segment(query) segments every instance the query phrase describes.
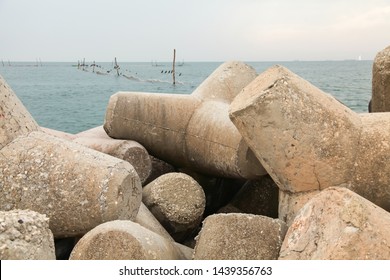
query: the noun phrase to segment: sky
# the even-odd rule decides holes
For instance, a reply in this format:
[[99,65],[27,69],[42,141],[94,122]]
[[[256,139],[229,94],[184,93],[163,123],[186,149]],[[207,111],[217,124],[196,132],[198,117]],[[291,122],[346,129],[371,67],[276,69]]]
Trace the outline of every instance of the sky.
[[251,61],[329,60],[362,59],[374,59],[376,53],[390,45],[390,0],[213,0],[8,0],[0,0],[0,60],[9,61],[78,61],[84,58],[88,61],[112,61],[115,56],[121,61],[135,62],[142,61],[172,61],[174,48],[177,61],[226,61],[230,60]]

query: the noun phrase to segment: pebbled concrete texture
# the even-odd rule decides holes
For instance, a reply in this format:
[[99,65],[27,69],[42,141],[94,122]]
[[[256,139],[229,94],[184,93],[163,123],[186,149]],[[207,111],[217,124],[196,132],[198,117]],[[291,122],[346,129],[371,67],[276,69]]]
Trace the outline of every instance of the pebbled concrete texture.
[[133,166],[140,178],[143,185],[152,173],[152,162],[150,156],[144,147],[135,141],[127,140],[113,139],[107,135],[102,126],[98,126],[76,134],[71,134],[47,128],[40,128],[47,134],[78,143],[82,145],[95,150],[118,158],[128,162]]
[[183,173],[169,173],[161,176],[143,188],[143,196],[142,201],[171,235],[177,241],[183,241],[201,222],[205,208],[206,200],[204,192],[201,186],[191,177]]
[[135,219],[141,200],[141,184],[137,174],[129,163],[61,139],[49,136],[41,132],[33,132],[26,136],[19,137],[0,151],[1,158],[8,160],[0,160],[0,179],[1,185],[0,210],[25,209],[30,209],[47,215],[50,219],[50,227],[56,237],[64,237],[81,235],[103,222],[118,219]]
[[52,260],[56,259],[55,252],[53,235],[49,228],[49,220],[46,216],[30,210],[14,210],[10,211],[0,211],[0,260]]

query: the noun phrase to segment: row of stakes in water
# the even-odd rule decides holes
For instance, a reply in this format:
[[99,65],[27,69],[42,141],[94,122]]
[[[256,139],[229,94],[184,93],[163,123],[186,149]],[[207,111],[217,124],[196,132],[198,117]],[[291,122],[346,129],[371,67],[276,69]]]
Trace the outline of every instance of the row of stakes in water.
[[[127,76],[120,72],[119,73],[120,68],[119,65],[114,66],[113,69],[106,70],[100,65],[94,63],[89,65],[87,64],[78,64],[78,68],[80,69],[80,67],[81,67],[83,71],[88,71],[87,68],[87,67],[91,68],[92,67],[94,69],[91,71],[97,74],[103,75],[107,75],[111,73],[113,70],[117,70],[117,75],[120,76]],[[173,70],[161,70],[160,74],[172,74],[173,72]],[[95,67],[96,67],[101,69],[105,71],[97,71],[95,72]],[[132,72],[129,70],[125,69],[126,72]],[[178,73],[178,76],[181,76],[182,74],[183,73]],[[136,75],[139,73],[135,73]]]

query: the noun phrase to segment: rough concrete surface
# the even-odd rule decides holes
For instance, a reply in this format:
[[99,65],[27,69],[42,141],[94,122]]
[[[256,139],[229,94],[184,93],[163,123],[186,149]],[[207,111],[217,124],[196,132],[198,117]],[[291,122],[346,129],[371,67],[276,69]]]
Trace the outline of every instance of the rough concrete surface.
[[303,207],[295,218],[287,233],[282,246],[279,259],[309,260],[318,259],[322,260],[341,259],[357,260],[372,259],[390,259],[390,237],[389,233],[390,223],[390,214],[381,208],[353,192],[345,188],[330,187],[316,195]]
[[390,112],[390,46],[377,53],[373,63],[372,74],[372,91],[371,108],[371,112]]
[[42,128],[43,131],[51,135],[77,143],[87,147],[129,162],[134,168],[139,176],[143,185],[146,180],[150,176],[152,169],[151,159],[148,153],[144,147],[135,141],[114,139],[107,135],[102,126],[98,126],[76,134],[72,134],[47,128]]
[[73,250],[70,257],[71,260],[146,260],[183,259],[185,258],[181,252],[172,241],[168,240],[136,223],[129,221],[111,221],[100,225],[93,229],[81,238]]
[[169,173],[161,176],[144,187],[142,201],[149,209],[176,241],[183,240],[192,230],[196,229],[201,222],[205,208],[205,195],[201,186],[191,177],[183,173]]
[[0,75],[0,149],[1,149],[14,139],[21,135],[24,135],[32,131],[38,130],[39,128],[37,124],[18,98],[17,97],[9,86]]
[[20,136],[0,150],[0,183],[1,187],[0,204],[0,209],[6,211],[14,209],[30,209],[46,215],[50,218],[50,227],[55,237],[62,237],[82,235],[102,222],[119,219],[134,219],[140,206],[142,193],[140,180],[134,169],[129,163],[82,146],[59,138],[50,136],[42,132],[32,132],[27,136]]
[[53,235],[49,228],[49,220],[46,216],[30,210],[14,210],[10,211],[0,211],[0,260],[52,260],[56,259],[55,252]]
[[246,214],[233,213],[229,214],[217,214],[209,216],[203,221],[203,226],[197,238],[194,254],[194,259],[212,260],[258,260],[265,259],[269,260],[278,258],[280,248],[284,238],[287,228],[284,222],[280,220],[258,215]]

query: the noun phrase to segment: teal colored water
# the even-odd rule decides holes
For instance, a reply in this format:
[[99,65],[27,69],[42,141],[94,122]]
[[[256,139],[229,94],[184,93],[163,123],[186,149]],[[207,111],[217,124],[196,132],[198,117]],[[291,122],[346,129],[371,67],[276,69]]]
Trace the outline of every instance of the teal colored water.
[[[172,85],[172,75],[168,72],[172,67],[171,63],[161,63],[157,65],[150,63],[120,63],[122,75],[118,77],[112,63],[95,63],[102,67],[95,67],[94,72],[92,67],[86,67],[84,71],[69,63],[44,63],[36,65],[32,63],[11,63],[10,67],[7,62],[0,66],[0,73],[30,112],[39,125],[71,133],[76,133],[103,124],[106,107],[110,96],[118,91],[132,91],[189,94],[221,64],[220,62],[188,62],[176,67],[176,85]],[[367,108],[371,95],[372,61],[324,61],[318,62],[295,61],[291,62],[248,62],[259,73],[276,64],[282,65],[299,75],[324,91],[331,94],[351,109],[357,112],[367,112]]]

